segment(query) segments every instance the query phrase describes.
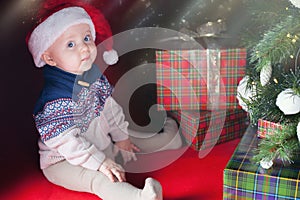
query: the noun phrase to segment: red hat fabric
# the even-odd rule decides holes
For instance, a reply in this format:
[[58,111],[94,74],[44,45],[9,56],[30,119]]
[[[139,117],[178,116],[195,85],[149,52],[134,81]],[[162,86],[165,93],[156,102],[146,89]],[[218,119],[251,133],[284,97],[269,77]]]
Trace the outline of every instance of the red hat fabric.
[[108,22],[103,15],[100,10],[89,4],[82,2],[76,2],[69,0],[49,0],[45,1],[42,7],[38,13],[39,22],[32,32],[28,35],[27,40],[28,47],[33,57],[35,65],[38,67],[43,67],[45,64],[41,57],[41,56],[55,41],[66,29],[73,25],[84,23],[89,24],[93,37],[97,46],[99,44],[103,41],[109,39],[105,44],[105,48],[106,50],[103,55],[103,58],[106,63],[110,65],[115,64],[118,60],[118,56],[116,51],[112,49],[113,42],[111,38],[112,34],[110,26]]

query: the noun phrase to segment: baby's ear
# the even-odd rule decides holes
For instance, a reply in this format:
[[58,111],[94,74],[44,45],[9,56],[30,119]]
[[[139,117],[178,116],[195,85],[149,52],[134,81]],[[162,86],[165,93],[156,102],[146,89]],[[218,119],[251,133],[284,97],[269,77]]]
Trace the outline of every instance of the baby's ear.
[[56,66],[56,63],[48,52],[47,51],[43,53],[41,57],[43,61],[47,64],[51,66]]

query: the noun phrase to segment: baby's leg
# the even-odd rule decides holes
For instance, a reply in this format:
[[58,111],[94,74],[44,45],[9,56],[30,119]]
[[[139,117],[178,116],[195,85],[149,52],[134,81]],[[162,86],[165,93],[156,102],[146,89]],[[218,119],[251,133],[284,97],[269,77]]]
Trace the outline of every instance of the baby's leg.
[[70,164],[66,161],[61,162],[53,165],[43,170],[44,174],[49,181],[55,184],[66,188],[72,190],[82,192],[86,192],[95,194],[104,200],[162,200],[162,189],[160,184],[155,180],[151,178],[147,178],[143,189],[139,189],[133,186],[126,182],[111,182],[103,173],[83,168],[79,166],[75,166]]
[[168,117],[164,126],[163,131],[164,132],[158,133],[145,133],[132,130],[128,130],[130,137],[131,141],[139,147],[144,154],[144,152],[148,153],[165,150],[170,149],[177,149],[181,147],[182,146],[182,142],[178,129],[177,123],[173,119]]

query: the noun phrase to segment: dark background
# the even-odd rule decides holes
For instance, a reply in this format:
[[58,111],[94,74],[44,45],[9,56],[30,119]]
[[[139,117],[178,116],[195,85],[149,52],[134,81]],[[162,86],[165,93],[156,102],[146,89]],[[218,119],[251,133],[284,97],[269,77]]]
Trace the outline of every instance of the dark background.
[[[0,40],[1,76],[0,81],[1,93],[0,106],[1,104],[0,155],[1,164],[0,169],[1,185],[8,184],[23,174],[26,169],[31,167],[38,168],[38,161],[37,142],[38,134],[35,128],[32,117],[32,111],[36,100],[42,87],[43,81],[41,72],[42,70],[35,67],[25,42],[26,35],[34,23],[34,15],[38,7],[38,1],[32,0],[12,0],[8,1],[1,1],[0,6]],[[245,25],[247,19],[241,0],[162,0],[110,0],[96,1],[90,1],[101,9],[110,23],[114,34],[130,29],[140,27],[154,26],[168,28],[178,31],[185,28],[195,31],[198,26],[209,21],[215,21],[218,19],[225,19],[227,23],[227,33],[231,37],[226,39],[217,39],[217,43],[221,46],[238,46],[239,40],[239,33]],[[137,124],[145,125],[149,124],[148,110],[151,105],[155,104],[156,99],[155,90],[155,85],[152,84],[143,86],[135,92],[131,99],[129,107],[131,116]],[[134,51],[122,56],[119,63],[115,66],[109,68],[106,73],[108,78],[114,85],[122,75],[124,73],[133,67],[145,63],[152,63],[155,61],[154,50],[148,49]],[[155,74],[154,70],[140,72],[143,73],[150,73]],[[121,95],[123,91],[115,91]],[[15,173],[10,173],[13,169]]]

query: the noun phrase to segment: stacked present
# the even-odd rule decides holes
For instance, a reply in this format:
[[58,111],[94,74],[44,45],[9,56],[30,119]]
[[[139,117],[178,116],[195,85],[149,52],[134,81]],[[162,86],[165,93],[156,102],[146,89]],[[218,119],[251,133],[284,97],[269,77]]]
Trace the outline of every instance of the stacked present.
[[212,147],[216,144],[228,141],[242,136],[248,126],[247,119],[247,115],[244,111],[240,109],[234,110],[219,110],[213,111],[205,110],[197,112],[198,111],[174,111],[170,113],[181,125],[182,136],[183,135],[187,142],[193,149],[197,150],[206,149]]
[[[236,89],[239,82],[245,75],[246,57],[246,49],[234,49],[214,50],[208,49],[206,50],[185,50],[163,51],[156,51],[156,65],[157,69],[156,73],[157,79],[157,103],[163,106],[165,110],[206,110],[214,108],[217,109],[233,109],[238,108],[236,97],[237,93]],[[218,105],[215,105],[214,97],[217,96]]]
[[274,166],[268,170],[261,167],[260,164],[254,164],[252,160],[254,154],[254,150],[257,146],[260,140],[257,136],[257,132],[256,128],[249,128],[246,132],[241,141],[227,165],[224,172],[223,199],[243,199],[247,200],[258,199],[300,199],[300,159],[296,160],[292,165],[284,166],[280,163],[272,165]]
[[267,134],[273,134],[271,133],[277,129],[281,129],[282,127],[283,126],[278,123],[272,122],[267,120],[261,119],[258,120],[258,125],[257,136],[260,138],[265,138]]
[[214,146],[214,144],[227,141],[233,139],[242,135],[247,127],[247,116],[246,112],[242,111],[236,100],[237,92],[236,88],[239,82],[245,75],[246,59],[246,49],[207,49],[205,50],[180,50],[158,51],[156,53],[157,100],[160,109],[171,111],[170,113],[180,124],[182,133],[188,144],[191,144],[194,149],[199,150]]

